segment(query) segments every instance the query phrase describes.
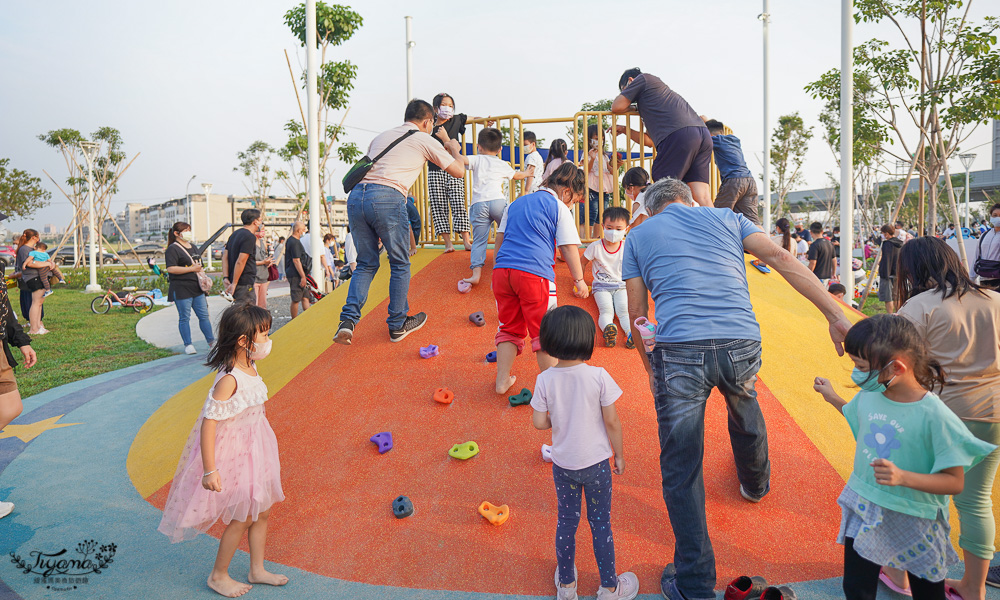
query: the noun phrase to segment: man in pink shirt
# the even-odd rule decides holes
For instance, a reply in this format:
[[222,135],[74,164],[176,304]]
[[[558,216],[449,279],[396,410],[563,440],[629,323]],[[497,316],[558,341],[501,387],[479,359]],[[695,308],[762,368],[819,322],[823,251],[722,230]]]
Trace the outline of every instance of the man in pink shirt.
[[351,190],[348,200],[348,217],[350,229],[357,251],[357,266],[351,279],[346,303],[341,312],[341,321],[334,339],[338,343],[351,345],[355,325],[361,319],[361,310],[366,302],[370,285],[379,268],[379,240],[385,248],[391,271],[387,322],[391,341],[397,342],[424,325],[428,316],[422,312],[409,317],[407,296],[410,276],[409,248],[410,228],[406,207],[406,195],[429,159],[454,177],[463,177],[466,169],[461,157],[459,142],[450,139],[442,145],[431,137],[435,113],[428,102],[414,99],[407,105],[403,124],[378,135],[369,146],[367,156],[375,158],[393,143],[399,142],[376,162],[361,181]]

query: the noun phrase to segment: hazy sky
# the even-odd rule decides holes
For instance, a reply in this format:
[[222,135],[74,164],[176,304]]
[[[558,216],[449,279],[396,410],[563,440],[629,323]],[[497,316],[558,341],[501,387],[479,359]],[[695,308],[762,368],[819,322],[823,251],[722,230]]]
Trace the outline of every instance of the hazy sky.
[[[192,175],[191,193],[201,193],[200,182],[214,183],[213,193],[245,193],[235,154],[258,138],[278,146],[286,139],[281,126],[299,114],[283,51],[290,50],[294,68],[305,64],[304,53],[282,21],[293,1],[176,0],[154,4],[120,0],[94,0],[90,2],[0,0],[0,157],[10,157],[12,165],[40,177],[53,194],[52,203],[28,223],[11,222],[10,228],[53,223],[63,228],[71,218],[70,204],[43,175],[43,168],[60,182],[67,176],[60,154],[36,139],[37,134],[66,126],[88,133],[105,124],[120,129],[128,155],[141,154],[123,179],[113,206],[117,212],[129,201],[148,204],[183,195]],[[405,103],[404,15],[413,15],[415,95],[427,99],[444,90],[455,97],[458,111],[477,116],[517,113],[525,118],[569,117],[585,102],[614,97],[621,71],[634,65],[659,76],[688,100],[697,112],[723,120],[742,139],[750,170],[759,175],[762,149],[761,2],[742,0],[596,2],[588,0],[441,3],[425,1],[367,0],[350,5],[364,17],[364,25],[349,43],[334,49],[332,59],[350,59],[359,67],[346,124],[351,138],[364,150],[374,133],[400,123]],[[771,0],[772,129],[779,115],[797,110],[817,130],[804,168],[809,186],[823,187],[835,161],[821,138],[817,118],[821,105],[804,94],[803,86],[840,62],[840,1]],[[855,43],[878,36],[899,43],[893,29],[863,25],[855,28]],[[976,0],[971,14],[979,21],[996,1]],[[964,145],[968,149],[990,141],[985,125]],[[974,170],[990,167],[989,146],[980,146]],[[546,140],[564,135],[564,127],[537,128]],[[347,167],[340,165],[333,177],[337,183]]]

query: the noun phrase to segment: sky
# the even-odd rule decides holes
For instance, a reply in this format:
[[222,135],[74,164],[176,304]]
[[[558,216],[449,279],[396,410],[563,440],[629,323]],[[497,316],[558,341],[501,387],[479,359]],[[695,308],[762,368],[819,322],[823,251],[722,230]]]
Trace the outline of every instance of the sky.
[[[120,129],[128,157],[140,154],[123,178],[112,206],[117,213],[128,201],[149,204],[201,191],[200,182],[212,182],[214,194],[246,194],[235,155],[257,139],[278,146],[286,140],[282,125],[299,114],[285,56],[286,49],[296,70],[305,65],[305,54],[282,20],[293,1],[176,0],[154,4],[121,0],[27,2],[0,0],[0,69],[4,82],[0,95],[0,157],[35,176],[53,193],[51,204],[29,220],[8,223],[12,230],[51,223],[64,228],[72,217],[70,205],[42,170],[61,182],[67,177],[61,154],[38,140],[37,135],[63,127],[89,133],[104,125]],[[688,100],[697,112],[724,121],[741,138],[749,167],[759,176],[763,144],[761,3],[744,0],[635,0],[626,4],[592,0],[552,1],[465,2],[458,5],[420,0],[366,0],[349,4],[365,21],[352,40],[331,50],[330,60],[351,60],[359,69],[345,124],[349,139],[364,150],[375,133],[400,124],[406,100],[404,15],[413,16],[415,96],[429,100],[443,90],[455,98],[458,111],[474,116],[517,114],[525,118],[569,117],[584,103],[615,97],[621,71],[634,66],[657,75]],[[840,1],[771,0],[771,129],[780,115],[798,111],[815,133],[804,165],[807,187],[823,187],[836,162],[823,140],[817,117],[822,105],[802,91],[806,84],[840,63]],[[982,126],[964,146],[980,154],[972,170],[990,168],[989,126]],[[855,27],[855,44],[877,36],[898,45],[898,34],[888,26],[864,24]],[[549,141],[566,133],[562,126],[536,127],[538,135]],[[995,0],[976,0],[971,15],[980,21]],[[348,167],[339,164],[331,180],[338,183]],[[285,192],[279,182],[272,192]]]

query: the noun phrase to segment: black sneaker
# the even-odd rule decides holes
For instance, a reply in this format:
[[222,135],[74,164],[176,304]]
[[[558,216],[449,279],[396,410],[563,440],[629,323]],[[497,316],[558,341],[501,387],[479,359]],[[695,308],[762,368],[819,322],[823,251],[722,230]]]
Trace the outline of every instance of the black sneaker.
[[341,320],[338,330],[333,339],[333,341],[340,344],[349,345],[352,343],[353,333],[355,324],[348,320]]
[[996,566],[993,566],[989,568],[987,573],[986,584],[992,587],[996,588],[1000,588],[1000,565]]
[[415,315],[406,317],[402,327],[398,330],[390,330],[389,334],[391,342],[399,342],[411,333],[421,328],[427,322],[427,316],[423,311]]

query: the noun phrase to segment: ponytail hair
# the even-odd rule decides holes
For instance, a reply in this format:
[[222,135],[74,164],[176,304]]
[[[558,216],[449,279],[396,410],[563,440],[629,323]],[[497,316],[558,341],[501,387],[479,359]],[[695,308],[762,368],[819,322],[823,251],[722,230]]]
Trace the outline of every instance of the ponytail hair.
[[641,191],[646,189],[650,182],[650,175],[641,167],[637,166],[631,168],[625,172],[621,184],[623,188],[631,186],[639,187]]
[[179,221],[175,222],[168,233],[167,239],[168,245],[172,244],[178,240],[181,232],[185,231],[191,228],[187,222]]
[[782,236],[781,247],[787,251],[791,252],[791,230],[790,221],[786,218],[781,218],[774,224]]
[[19,248],[35,237],[39,237],[39,233],[35,230],[29,228],[24,230],[17,243],[17,247]]
[[557,158],[565,161],[567,158],[568,149],[566,141],[560,138],[556,138],[550,145],[548,155],[544,163],[543,168],[547,168],[550,162]]
[[586,190],[586,178],[582,169],[570,162],[564,162],[543,182],[543,186],[551,188],[558,193],[558,188],[567,188],[571,190],[574,195],[582,195]]

